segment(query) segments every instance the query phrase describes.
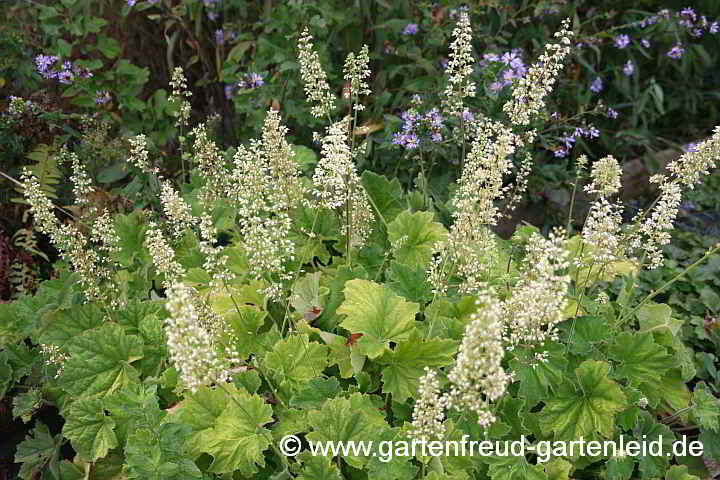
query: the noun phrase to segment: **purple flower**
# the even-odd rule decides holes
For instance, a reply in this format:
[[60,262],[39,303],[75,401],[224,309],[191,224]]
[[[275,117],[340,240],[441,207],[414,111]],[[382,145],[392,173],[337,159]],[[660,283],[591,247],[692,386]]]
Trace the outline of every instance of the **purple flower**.
[[221,45],[225,44],[225,34],[223,30],[224,29],[216,29],[214,33],[215,40],[216,44]]
[[418,33],[418,24],[414,23],[411,23],[407,24],[403,31],[403,35],[414,35]]
[[590,126],[587,131],[587,134],[588,138],[598,138],[600,134],[599,130],[593,126]]
[[443,141],[443,137],[441,133],[437,132],[433,132],[431,136],[432,141],[438,143]]
[[696,20],[696,13],[692,8],[688,7],[681,10],[680,15],[684,17],[690,18],[693,22]]
[[231,85],[225,85],[224,89],[224,93],[227,100],[229,100],[232,98],[233,90],[233,86]]
[[625,48],[629,45],[630,41],[630,36],[626,34],[622,34],[615,37],[614,42],[615,46],[620,49],[624,49]]
[[568,150],[564,148],[559,148],[554,151],[554,156],[559,158],[563,158],[567,156],[568,154]]
[[55,56],[45,55],[41,54],[35,57],[35,61],[38,72],[42,76],[47,79],[52,79],[57,78],[57,73],[52,70],[53,67],[58,60],[59,62],[59,57]]
[[264,81],[263,77],[259,73],[252,72],[248,74],[247,73],[245,83],[246,81],[246,88],[256,88],[260,87],[264,85]]
[[99,91],[101,92],[97,92],[95,101],[97,105],[100,105],[108,103],[112,99],[110,93],[106,91]]
[[683,55],[685,51],[684,46],[683,48],[682,44],[679,43],[674,46],[673,46],[671,50],[667,52],[667,56],[674,59],[680,59]]
[[628,60],[625,64],[623,68],[623,73],[627,76],[632,76],[635,70],[635,68],[634,64],[632,60]]
[[570,136],[561,137],[560,139],[564,144],[567,150],[571,149],[575,143],[576,141],[576,137],[572,135]]
[[129,7],[133,7],[136,3],[136,0],[127,0],[127,4]]
[[443,123],[444,119],[437,108],[433,108],[433,109],[429,111],[426,115],[426,119],[430,121],[431,127],[435,129],[439,129],[443,127]]
[[678,21],[678,24],[688,29],[689,29],[693,27],[693,23],[689,20],[685,19],[682,19]]
[[505,86],[503,82],[495,81],[490,84],[490,89],[494,92],[496,92],[500,90]]
[[473,113],[466,109],[462,112],[462,117],[465,122],[471,122],[473,121],[475,117],[474,117]]
[[714,34],[720,31],[720,24],[716,21],[709,25],[709,32],[712,34]]
[[684,152],[695,152],[697,151],[700,144],[699,142],[691,142],[683,147]]
[[401,118],[403,121],[403,132],[411,132],[414,128],[418,119],[417,114],[412,111],[406,111],[401,114]]
[[419,147],[419,140],[416,134],[412,133],[408,134],[406,134],[405,137],[404,144],[407,149],[415,149]]
[[596,79],[592,82],[590,86],[590,90],[593,92],[598,93],[603,90],[604,87],[602,79],[600,77],[596,77]]
[[618,112],[612,108],[608,107],[607,112],[607,116],[612,119],[616,119],[618,116]]
[[645,28],[648,26],[655,24],[659,21],[659,15],[653,15],[649,17],[648,17],[640,22],[639,24],[641,28]]
[[645,48],[649,48],[650,46],[650,41],[647,39],[641,39],[640,44]]

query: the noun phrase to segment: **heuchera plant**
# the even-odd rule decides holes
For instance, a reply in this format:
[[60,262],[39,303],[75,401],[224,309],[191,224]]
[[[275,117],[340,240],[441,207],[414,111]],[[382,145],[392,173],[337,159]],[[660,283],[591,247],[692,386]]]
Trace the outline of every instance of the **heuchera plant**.
[[[462,173],[451,201],[451,225],[443,225],[420,192],[404,192],[398,181],[368,172],[358,175],[354,160],[365,146],[354,135],[362,98],[370,94],[367,48],[348,56],[345,66],[346,95],[337,99],[318,58],[309,30],[301,36],[299,60],[312,114],[328,124],[318,136],[320,156],[288,143],[280,112],[268,110],[261,137],[227,154],[217,147],[203,124],[190,131],[186,148],[190,180],[176,185],[154,166],[144,136],[134,137],[129,162],[152,178],[162,208],[112,216],[91,202],[92,184],[76,156],[67,152],[78,208],[60,220],[31,171],[24,175],[24,191],[38,230],[48,235],[68,267],[35,294],[0,306],[0,392],[19,382],[26,391],[16,396],[12,414],[36,425],[16,451],[22,478],[174,479],[205,478],[426,478],[559,479],[578,478],[693,478],[689,471],[705,475],[703,466],[672,456],[556,457],[545,463],[533,457],[395,457],[386,462],[370,455],[283,457],[276,443],[289,433],[310,441],[372,441],[432,438],[563,440],[673,440],[689,434],[704,441],[706,461],[720,461],[720,408],[712,390],[696,379],[692,354],[676,334],[680,326],[669,306],[652,302],[674,279],[647,295],[638,295],[633,282],[638,270],[662,265],[661,246],[667,244],[683,191],[699,183],[720,157],[720,130],[653,179],[661,192],[657,201],[628,224],[621,223],[620,168],[615,158],[579,159],[577,185],[594,198],[582,229],[557,229],[545,235],[531,226],[520,227],[509,241],[497,237],[490,228],[511,209],[526,186],[537,121],[571,47],[569,22],[565,22],[542,54],[514,84],[499,118],[464,118],[466,98],[477,94],[472,80],[471,29],[467,14],[460,12],[454,34],[441,113],[457,118],[455,136],[463,144]],[[55,432],[33,416],[42,404],[56,405],[66,422]],[[174,75],[174,102],[184,103],[182,71]],[[61,460],[60,448],[69,441],[76,456]],[[301,161],[316,164],[312,177],[302,175]],[[620,295],[608,294],[611,281],[620,283]],[[717,244],[689,269],[720,250]]]

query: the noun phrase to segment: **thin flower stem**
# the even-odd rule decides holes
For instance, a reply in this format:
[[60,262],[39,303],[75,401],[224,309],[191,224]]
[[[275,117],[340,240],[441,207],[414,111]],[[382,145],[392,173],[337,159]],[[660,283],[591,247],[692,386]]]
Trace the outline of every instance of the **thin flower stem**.
[[571,200],[569,208],[567,224],[566,229],[566,238],[570,237],[572,225],[572,216],[574,208],[576,196],[577,187],[579,180],[579,171],[578,169],[573,186],[573,192],[572,190]]
[[661,293],[678,280],[683,277],[690,271],[702,263],[712,255],[720,251],[720,243],[718,245],[712,248],[705,253],[705,255],[687,267],[681,272],[676,275],[660,287],[651,292],[636,306],[631,310],[620,317],[619,323],[622,324],[627,319],[637,312],[641,307]]

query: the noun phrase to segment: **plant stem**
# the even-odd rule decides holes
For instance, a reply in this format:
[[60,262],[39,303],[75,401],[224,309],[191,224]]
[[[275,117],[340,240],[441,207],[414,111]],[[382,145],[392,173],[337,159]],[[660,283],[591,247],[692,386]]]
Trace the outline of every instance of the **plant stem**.
[[627,313],[621,316],[619,323],[622,324],[626,319],[630,317],[636,312],[645,304],[654,298],[678,280],[687,274],[691,270],[703,262],[712,255],[720,251],[720,243],[706,252],[705,255],[687,267],[681,272],[676,275],[660,287],[651,292],[635,307]]

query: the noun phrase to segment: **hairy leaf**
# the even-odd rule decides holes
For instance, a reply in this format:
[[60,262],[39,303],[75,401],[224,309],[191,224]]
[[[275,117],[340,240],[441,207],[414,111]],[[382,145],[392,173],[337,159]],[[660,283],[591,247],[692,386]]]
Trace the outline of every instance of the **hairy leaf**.
[[437,250],[436,245],[440,242],[446,240],[448,233],[442,224],[433,221],[434,215],[430,212],[418,212],[412,213],[408,209],[399,214],[388,226],[388,238],[392,244],[394,257],[400,263],[413,267],[426,267],[432,256]]
[[356,279],[347,282],[345,288],[345,301],[338,309],[338,313],[348,316],[340,325],[352,333],[362,333],[363,337],[358,340],[357,345],[370,359],[379,357],[389,346],[390,342],[400,342],[408,339],[411,332],[414,328],[414,318],[418,311],[418,305],[406,301],[392,292],[389,288],[371,281]]
[[589,360],[584,362],[575,370],[577,383],[566,384],[554,395],[547,399],[544,408],[538,415],[540,426],[545,434],[553,433],[556,440],[576,440],[581,437],[587,440],[609,438],[613,435],[615,427],[614,415],[627,407],[627,400],[619,385],[608,378],[609,365],[605,362]]
[[382,369],[383,392],[392,394],[394,401],[403,402],[409,397],[416,395],[420,377],[424,374],[424,367],[441,367],[451,364],[457,348],[456,342],[452,340],[443,340],[437,339],[423,340],[414,336],[408,341],[398,344],[395,349],[379,359],[380,363],[387,365]]
[[67,361],[60,379],[60,384],[65,390],[74,395],[81,396],[99,395],[104,396],[137,380],[138,376],[137,370],[130,364],[142,357],[142,340],[134,335],[126,335],[121,327],[115,324],[108,323],[87,332],[80,336],[73,339],[69,344],[70,357]]
[[102,398],[81,398],[71,405],[65,416],[67,420],[63,427],[63,435],[71,440],[73,448],[87,461],[95,461],[105,456],[110,450],[119,445],[114,431],[115,421],[109,416],[105,414],[104,404]]

